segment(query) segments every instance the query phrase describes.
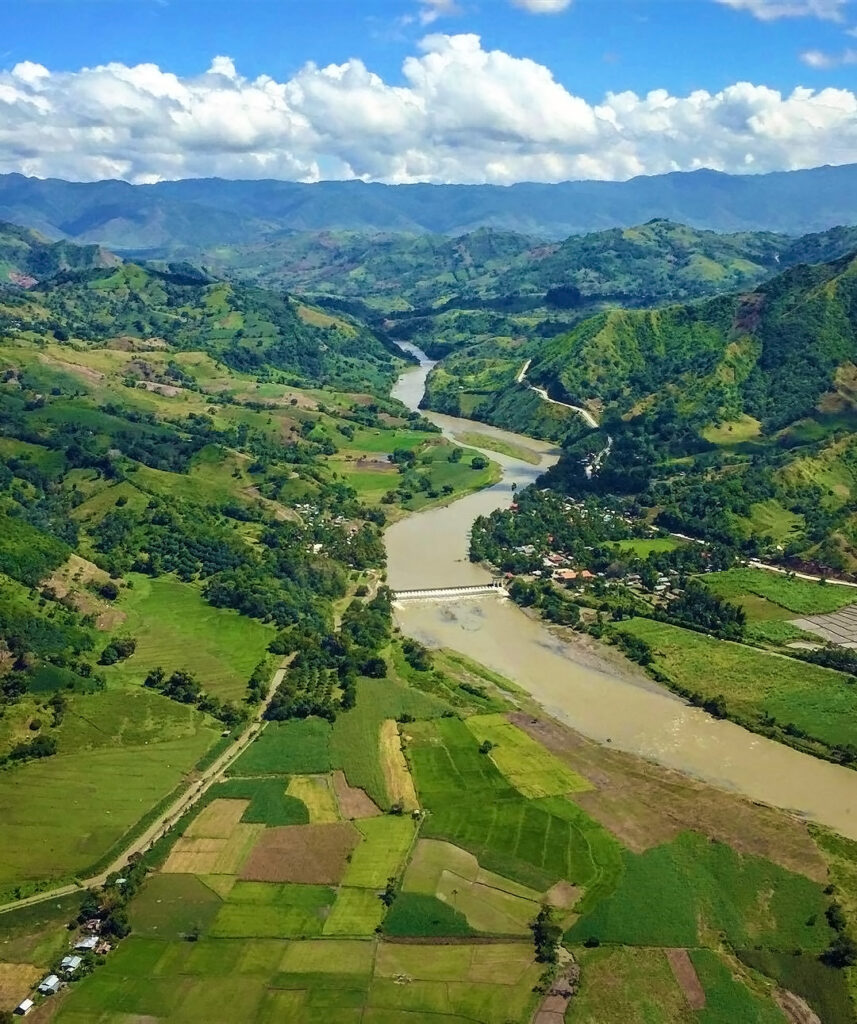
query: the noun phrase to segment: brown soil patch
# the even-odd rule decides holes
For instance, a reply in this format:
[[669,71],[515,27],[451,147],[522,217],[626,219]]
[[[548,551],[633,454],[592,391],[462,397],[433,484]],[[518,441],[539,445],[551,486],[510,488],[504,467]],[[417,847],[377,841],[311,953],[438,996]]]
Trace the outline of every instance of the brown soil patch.
[[774,994],[774,998],[787,1017],[791,1024],[822,1024],[821,1020],[805,1001],[790,991],[777,989]]
[[574,906],[580,897],[582,890],[566,881],[560,881],[545,892],[545,900],[549,905],[558,909],[568,910]]
[[383,472],[392,474],[397,473],[397,469],[392,463],[385,459],[378,459],[363,457],[355,460],[353,464],[362,470],[377,472]]
[[108,574],[93,563],[73,553],[67,561],[50,575],[45,582],[50,585],[58,597],[63,597],[72,589],[85,585],[93,581],[100,583],[106,582],[109,578]]
[[197,817],[193,820],[184,833],[185,837],[228,839],[236,829],[249,804],[249,800],[235,799],[215,799],[203,809]]
[[617,750],[600,745],[551,720],[538,720],[527,714],[515,711],[508,718],[570,766],[597,786],[596,790],[571,795],[573,800],[636,853],[673,839],[682,831],[692,830],[729,844],[737,851],[764,857],[786,868],[821,883],[827,879],[827,865],[810,837],[806,824],[786,813],[756,803]]
[[123,623],[127,617],[125,612],[116,608],[111,608],[101,613],[96,616],[95,624],[97,629],[103,631],[111,631]]
[[22,1000],[28,996],[32,987],[46,972],[31,964],[25,963],[0,963],[0,1010],[12,1011]]
[[706,1002],[706,996],[688,952],[684,949],[666,949],[665,953],[674,976],[693,1011],[704,1009]]
[[312,884],[338,884],[343,876],[349,855],[357,845],[360,833],[349,823],[328,824],[288,826],[266,829],[254,846],[241,872],[241,878],[247,880]]
[[364,790],[349,785],[343,771],[339,770],[333,774],[333,788],[338,803],[341,816],[345,819],[357,819],[378,816],[382,813],[380,809]]
[[379,738],[381,759],[387,790],[391,803],[401,803],[404,810],[409,812],[418,809],[419,805],[411,775],[402,749],[396,720],[389,719],[382,724]]
[[177,386],[164,384],[152,381],[142,381],[142,386],[145,390],[159,394],[166,397],[175,397],[181,394],[183,389]]

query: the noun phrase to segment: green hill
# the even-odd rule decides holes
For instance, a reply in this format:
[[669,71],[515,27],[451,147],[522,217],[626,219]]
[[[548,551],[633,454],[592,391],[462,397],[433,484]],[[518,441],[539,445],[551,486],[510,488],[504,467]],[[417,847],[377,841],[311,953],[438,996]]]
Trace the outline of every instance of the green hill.
[[0,223],[0,285],[9,284],[32,287],[44,280],[66,271],[113,267],[122,262],[119,258],[96,245],[80,246],[64,241],[53,242],[34,231],[14,224]]

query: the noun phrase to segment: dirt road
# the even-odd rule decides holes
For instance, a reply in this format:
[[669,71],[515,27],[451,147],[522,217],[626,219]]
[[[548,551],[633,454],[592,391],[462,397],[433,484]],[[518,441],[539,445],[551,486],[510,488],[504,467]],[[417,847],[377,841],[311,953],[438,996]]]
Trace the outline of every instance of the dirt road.
[[96,888],[104,884],[109,875],[122,870],[132,856],[143,853],[168,831],[171,826],[205,794],[210,787],[221,780],[226,770],[265,727],[264,714],[284,676],[286,669],[285,663],[274,672],[264,701],[260,706],[256,715],[227,749],[197,778],[190,782],[184,792],[139,836],[130,843],[105,870],[76,884],[69,884],[0,906],[0,914],[9,911],[58,898],[86,888]]

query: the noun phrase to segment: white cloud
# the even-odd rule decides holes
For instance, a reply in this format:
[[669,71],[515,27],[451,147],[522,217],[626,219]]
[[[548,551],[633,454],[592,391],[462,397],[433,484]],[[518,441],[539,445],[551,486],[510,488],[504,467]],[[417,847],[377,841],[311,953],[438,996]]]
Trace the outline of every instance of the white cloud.
[[715,93],[700,90],[681,97],[659,89],[644,95],[611,92],[595,105],[571,93],[539,62],[484,48],[478,36],[437,34],[423,38],[418,52],[404,60],[401,84],[390,84],[356,59],[324,67],[308,64],[283,82],[268,75],[247,79],[228,57],[217,56],[204,74],[183,78],[152,64],[129,66],[118,63],[58,73],[27,61],[0,73],[0,171],[88,180],[112,176],[138,182],[194,176],[263,177],[303,180],[331,177],[398,182],[554,181],[575,178],[613,178],[707,167],[729,171],[786,169],[857,161],[857,96],[852,90],[799,88],[788,94],[742,81]]
[[757,18],[764,21],[793,17],[813,17],[826,20],[841,21],[844,15],[845,8],[850,0],[718,0],[716,1],[738,10],[745,10]]
[[800,56],[803,63],[816,70],[825,70],[843,66],[857,64],[857,49],[848,48],[838,53],[833,53],[817,50],[810,50],[802,52]]
[[572,0],[511,0],[513,5],[524,9],[535,14],[554,14],[562,12],[571,6]]
[[421,0],[421,4],[418,17],[420,24],[426,26],[431,24],[441,17],[447,17],[456,16],[462,13],[460,8],[455,0]]

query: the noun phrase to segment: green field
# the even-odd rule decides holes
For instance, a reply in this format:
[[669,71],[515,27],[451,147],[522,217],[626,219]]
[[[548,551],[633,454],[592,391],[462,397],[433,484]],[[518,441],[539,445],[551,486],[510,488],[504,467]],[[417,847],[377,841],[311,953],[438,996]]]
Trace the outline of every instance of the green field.
[[573,925],[566,937],[574,943],[594,937],[604,942],[643,946],[695,947],[708,935],[723,934],[732,946],[749,947],[756,945],[790,951],[796,948],[821,952],[830,942],[832,933],[825,920],[826,901],[821,886],[758,857],[740,855],[726,844],[713,842],[694,833],[684,833],[675,840],[640,854],[624,853],[624,872],[616,890]]
[[391,876],[399,877],[414,840],[416,823],[409,817],[388,815],[380,817],[358,820],[355,824],[361,834],[361,841],[352,854],[343,882],[344,886],[383,889]]
[[141,682],[151,668],[161,666],[169,673],[177,669],[193,672],[205,691],[219,698],[240,701],[246,696],[247,682],[274,635],[272,628],[228,609],[217,609],[205,602],[196,587],[170,578],[153,579],[136,574],[131,576],[134,589],[126,590],[118,604],[128,617],[120,631],[134,636],[138,643],[134,655],[114,668],[111,673],[124,680]]
[[283,884],[237,881],[213,921],[210,931],[211,938],[298,938],[321,934],[331,907],[338,898],[331,889],[321,886]]
[[[0,846],[0,891],[10,890],[20,883],[51,879],[56,881],[85,871],[102,859],[138,821],[172,792],[214,741],[217,733],[198,712],[176,706],[156,695],[141,694],[181,718],[190,725],[167,739],[159,739],[157,724],[147,739],[140,739],[140,731],[147,729],[145,715],[140,723],[132,719],[135,707],[142,711],[144,702],[132,694],[117,700],[108,693],[112,706],[97,723],[82,717],[69,721],[70,735],[65,741],[68,751],[0,773],[0,819],[3,823],[3,840]],[[100,695],[77,698],[90,702],[89,709],[95,713]],[[98,745],[79,747],[77,741],[92,743],[96,733]],[[123,741],[123,729],[127,730],[127,741]]]
[[463,445],[479,449],[485,449],[534,465],[539,465],[541,461],[541,456],[531,449],[492,435],[475,431],[466,431],[455,435],[456,440]]
[[466,718],[465,723],[478,742],[493,744],[489,756],[504,777],[523,795],[530,798],[553,796],[585,791],[594,787],[589,782],[569,769],[545,748],[500,715],[485,715]]
[[133,901],[130,921],[135,935],[172,940],[180,940],[197,929],[204,934],[208,931],[222,904],[221,898],[195,875],[158,873],[148,880],[139,896]]
[[703,698],[724,697],[729,714],[752,726],[761,723],[763,715],[768,715],[783,728],[791,724],[829,748],[857,743],[857,696],[848,676],[841,673],[647,619],[633,619],[622,624],[621,629],[645,640],[654,651],[654,665],[685,693],[695,693]]
[[385,908],[375,892],[367,889],[342,887],[338,891],[336,900],[324,924],[323,931],[324,935],[359,936],[371,936],[384,918]]
[[465,724],[454,719],[441,719],[431,723],[414,723],[407,728],[412,739],[407,748],[421,802],[430,812],[423,829],[423,835],[447,840],[473,853],[485,868],[541,890],[562,879],[581,886],[612,885],[621,869],[617,842],[575,805],[561,797],[527,800],[505,780],[488,756],[479,752],[477,741]]
[[248,799],[250,802],[241,820],[248,823],[264,824],[269,827],[308,823],[310,819],[307,807],[300,800],[286,792],[287,779],[283,778],[237,778],[233,777],[211,788],[206,796],[210,799]]
[[326,720],[318,718],[309,718],[280,722],[270,722],[258,737],[229,768],[229,775],[244,776],[280,774],[314,774],[328,772],[331,766],[329,748],[331,725]]
[[749,568],[735,568],[724,572],[707,574],[702,579],[706,586],[721,597],[731,600],[748,595],[757,595],[799,616],[829,613],[851,604],[857,603],[857,588],[842,586],[832,583],[822,584],[764,570]]
[[418,717],[430,717],[442,714],[448,705],[437,698],[387,680],[358,680],[356,707],[338,715],[332,731],[330,745],[332,766],[343,769],[350,785],[365,789],[369,796],[382,808],[388,808],[390,803],[379,753],[379,735],[382,722],[405,713]]
[[384,932],[391,936],[414,937],[435,937],[466,936],[476,934],[463,913],[432,895],[407,891],[399,894],[384,922]]
[[625,553],[631,553],[641,559],[646,559],[651,553],[659,553],[674,550],[684,542],[668,537],[656,537],[654,538],[634,538],[615,542],[612,546],[619,551]]

